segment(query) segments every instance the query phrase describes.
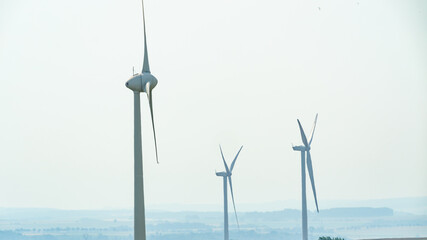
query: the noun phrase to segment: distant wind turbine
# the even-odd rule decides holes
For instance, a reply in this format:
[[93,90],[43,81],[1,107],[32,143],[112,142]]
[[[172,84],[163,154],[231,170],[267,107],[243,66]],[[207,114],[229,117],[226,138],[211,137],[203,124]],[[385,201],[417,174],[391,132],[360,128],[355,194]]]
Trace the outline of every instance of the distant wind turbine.
[[244,146],[241,146],[232,163],[230,169],[228,166],[225,160],[222,150],[221,145],[220,148],[222,158],[226,171],[224,172],[216,172],[216,175],[219,176],[223,177],[223,181],[224,201],[224,240],[229,240],[228,219],[228,203],[227,198],[228,200],[227,191],[227,178],[229,183],[233,204],[237,225],[239,226],[235,204],[233,190],[231,177],[234,166],[238,156],[243,147]]
[[142,72],[139,74],[135,74],[126,82],[126,86],[134,92],[134,240],[146,240],[145,215],[144,197],[143,174],[142,153],[141,130],[140,96],[141,91],[147,94],[150,109],[153,131],[156,155],[156,160],[158,164],[157,143],[153,115],[152,92],[153,88],[157,85],[157,80],[150,72],[148,57],[146,33],[145,21],[144,4],[142,0],[143,29],[144,33],[144,56]]
[[301,151],[301,165],[302,187],[302,240],[308,240],[308,234],[307,213],[306,189],[306,184],[305,161],[305,155],[307,152],[307,167],[309,174],[310,178],[316,206],[317,212],[319,211],[315,186],[314,179],[312,164],[310,150],[311,142],[312,142],[315,129],[317,121],[318,113],[316,115],[312,131],[311,130],[310,138],[309,142],[308,142],[300,121],[297,119],[298,124],[304,146],[293,146],[293,151]]

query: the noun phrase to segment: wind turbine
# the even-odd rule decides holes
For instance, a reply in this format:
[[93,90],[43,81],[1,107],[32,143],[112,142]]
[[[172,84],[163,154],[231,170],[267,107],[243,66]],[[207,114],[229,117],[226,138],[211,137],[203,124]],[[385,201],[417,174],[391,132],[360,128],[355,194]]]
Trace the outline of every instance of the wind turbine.
[[312,188],[314,196],[317,212],[319,211],[315,186],[314,179],[312,164],[310,150],[311,142],[312,142],[315,129],[317,121],[318,113],[316,115],[314,123],[313,128],[310,135],[310,139],[308,142],[305,134],[301,124],[299,120],[297,119],[298,124],[302,139],[304,145],[300,146],[293,146],[293,151],[301,151],[301,165],[302,187],[302,239],[307,240],[308,238],[307,210],[306,191],[306,184],[305,161],[305,155],[307,152],[307,167],[309,174]]
[[145,21],[144,4],[142,0],[143,29],[144,33],[144,55],[142,72],[139,74],[135,74],[126,82],[126,86],[134,92],[134,240],[146,240],[145,217],[144,195],[143,176],[142,152],[141,131],[141,123],[140,100],[140,93],[144,91],[147,95],[150,109],[153,131],[157,163],[158,163],[158,159],[156,135],[154,126],[152,96],[152,90],[157,84],[157,79],[151,74],[149,65],[147,47],[146,32]]
[[232,163],[230,169],[228,166],[225,160],[222,150],[221,145],[220,148],[222,158],[226,171],[224,172],[216,172],[217,177],[218,176],[223,177],[223,181],[224,201],[224,240],[229,240],[228,219],[228,209],[227,182],[227,178],[229,183],[233,204],[237,225],[239,226],[236,209],[235,206],[234,197],[231,178],[232,172],[233,169],[238,156],[243,147],[244,146],[241,146]]

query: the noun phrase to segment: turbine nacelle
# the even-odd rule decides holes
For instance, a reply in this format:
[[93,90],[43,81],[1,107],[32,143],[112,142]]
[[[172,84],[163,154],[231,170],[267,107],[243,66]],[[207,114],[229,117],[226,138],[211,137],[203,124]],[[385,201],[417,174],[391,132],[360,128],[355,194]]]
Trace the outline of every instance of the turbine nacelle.
[[216,172],[217,177],[218,176],[222,176],[223,177],[230,176],[225,172]]
[[300,146],[294,146],[292,147],[294,151],[309,151],[310,149],[310,147],[308,147],[308,148],[302,145]]
[[[142,72],[144,73],[134,75],[134,76],[129,79],[126,83],[126,87],[134,91],[135,92],[144,92],[148,93],[157,85],[158,81],[150,72]],[[148,83],[149,83],[150,89],[146,89]]]

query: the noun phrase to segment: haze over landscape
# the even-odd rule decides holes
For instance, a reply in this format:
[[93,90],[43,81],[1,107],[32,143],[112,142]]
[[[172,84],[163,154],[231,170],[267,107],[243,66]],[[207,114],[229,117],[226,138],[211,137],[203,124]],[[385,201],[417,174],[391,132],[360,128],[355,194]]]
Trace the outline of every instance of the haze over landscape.
[[[153,99],[160,164],[156,164],[149,110],[145,96],[141,98],[145,200],[150,219],[146,222],[148,231],[161,233],[171,226],[164,226],[155,231],[153,226],[167,222],[196,224],[189,233],[197,233],[203,229],[216,234],[222,223],[222,180],[214,174],[224,169],[218,147],[220,143],[228,162],[244,144],[233,174],[233,187],[237,211],[242,213],[242,232],[231,227],[230,237],[251,239],[238,234],[252,230],[257,234],[278,231],[278,239],[300,227],[300,219],[293,219],[290,211],[301,211],[301,186],[300,155],[292,150],[292,145],[302,145],[297,117],[308,133],[317,112],[319,116],[311,149],[320,215],[309,213],[309,224],[323,234],[325,229],[349,238],[358,238],[352,233],[338,230],[339,221],[321,213],[338,208],[371,207],[376,216],[343,216],[348,228],[378,225],[395,229],[397,225],[410,227],[405,236],[427,236],[427,18],[427,1],[381,1],[277,1],[246,1],[146,0],[145,4],[151,69],[159,81]],[[0,4],[0,133],[0,231],[17,231],[29,238],[32,232],[18,229],[68,228],[68,221],[75,223],[87,219],[98,229],[108,221],[124,219],[122,237],[131,233],[133,200],[133,95],[124,85],[131,75],[133,65],[136,72],[141,72],[143,53],[140,1],[56,1],[2,0]],[[55,213],[50,220],[37,220],[35,209]],[[257,222],[248,215],[255,212],[265,212],[264,223]],[[315,211],[313,194],[307,191],[308,210]],[[111,236],[97,229],[90,236]],[[28,218],[15,215],[23,209],[29,213]],[[64,223],[63,218],[71,212],[76,213]],[[86,230],[78,230],[80,240]],[[391,237],[399,236],[387,230]],[[321,235],[310,235],[314,239]]]

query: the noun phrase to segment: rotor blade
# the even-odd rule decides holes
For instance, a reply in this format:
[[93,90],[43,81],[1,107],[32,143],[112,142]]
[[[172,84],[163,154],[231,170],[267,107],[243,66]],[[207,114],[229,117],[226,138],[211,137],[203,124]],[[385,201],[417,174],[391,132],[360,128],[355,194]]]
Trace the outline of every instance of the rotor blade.
[[230,171],[227,164],[226,163],[222,150],[221,146],[219,146],[220,148],[221,154],[223,161],[224,164],[226,169],[227,174],[230,174]]
[[153,112],[152,95],[152,89],[149,82],[146,85],[146,91],[149,103],[150,110],[152,123],[154,139],[155,144],[156,158],[157,163],[159,163],[158,158],[158,153],[157,146],[156,135],[154,121]]
[[148,58],[147,41],[146,36],[145,16],[144,8],[144,4],[143,0],[142,1],[142,10],[143,18],[144,42],[144,54],[143,67],[142,72],[146,72],[150,73],[149,63]]
[[307,139],[301,124],[299,120],[297,118],[297,120],[299,127],[303,143],[304,143],[305,147],[308,147],[309,145],[307,141]]
[[315,130],[317,122],[318,114],[316,114],[316,115],[313,127],[311,132],[310,135],[309,145],[311,145],[312,139],[313,141],[313,137]]
[[232,199],[234,210],[235,215],[236,219],[236,221],[239,229],[239,223],[237,215],[236,207],[235,206],[234,195],[232,185],[231,175],[228,175],[229,182],[230,188]]
[[230,168],[230,172],[232,172],[233,169],[237,158],[239,154],[243,147],[242,145],[238,152],[233,161]]
[[315,187],[313,171],[311,157],[310,151],[307,151],[307,166],[311,182],[311,184],[315,200],[315,201],[317,212],[319,212],[319,208],[318,207],[316,191]]

